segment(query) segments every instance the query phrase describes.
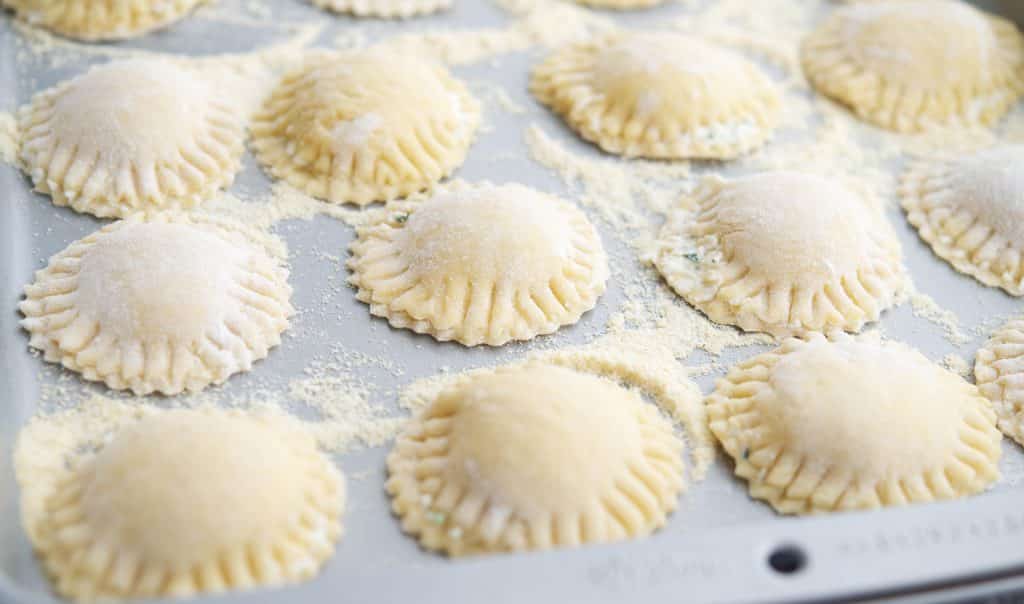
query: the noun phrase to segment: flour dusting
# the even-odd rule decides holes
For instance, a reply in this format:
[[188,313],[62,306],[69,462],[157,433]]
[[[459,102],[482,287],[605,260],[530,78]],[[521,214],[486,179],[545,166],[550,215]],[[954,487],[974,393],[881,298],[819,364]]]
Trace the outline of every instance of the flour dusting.
[[965,344],[971,340],[970,336],[962,330],[959,318],[953,312],[943,308],[930,296],[919,291],[912,286],[909,296],[910,303],[914,315],[927,320],[940,327],[948,341],[958,346]]
[[[513,116],[529,115],[530,123],[518,136],[524,144],[508,152],[525,155],[562,182],[567,194],[599,222],[614,274],[606,299],[607,323],[585,344],[564,348],[565,333],[538,339],[520,355],[599,374],[637,389],[663,409],[685,431],[693,478],[703,478],[715,456],[695,378],[724,373],[737,357],[755,354],[776,343],[770,337],[715,323],[673,294],[650,265],[650,249],[667,211],[692,191],[698,179],[709,172],[731,177],[772,169],[799,169],[840,179],[872,198],[894,205],[898,172],[908,157],[953,154],[984,147],[1001,140],[1024,141],[1024,111],[1016,110],[999,129],[940,129],[910,137],[882,131],[857,121],[847,110],[813,93],[803,75],[799,58],[800,40],[831,5],[823,1],[762,0],[753,11],[749,0],[679,0],[690,12],[654,25],[704,38],[741,53],[762,65],[784,93],[782,125],[776,137],[764,149],[733,162],[627,160],[609,155],[540,119],[543,108],[532,100],[525,106],[508,92],[526,80],[479,75],[472,87],[489,105]],[[48,366],[40,372],[38,413],[22,430],[15,449],[15,469],[22,492],[22,513],[30,537],[54,476],[64,469],[72,455],[99,447],[125,424],[168,407],[229,408],[275,418],[310,430],[325,450],[341,454],[360,448],[386,445],[409,417],[429,404],[442,389],[473,374],[430,363],[429,376],[406,384],[407,361],[392,360],[391,351],[370,356],[335,342],[283,376],[255,367],[243,389],[230,383],[197,395],[170,399],[130,396],[101,390],[58,368]],[[509,19],[487,28],[420,31],[367,24],[334,29],[324,15],[307,23],[279,23],[266,0],[244,0],[237,6],[227,4],[203,9],[199,18],[224,24],[266,28],[275,41],[248,52],[183,59],[221,83],[221,93],[247,115],[256,110],[282,73],[301,63],[318,43],[337,49],[359,49],[376,45],[435,58],[451,65],[495,64],[504,56],[530,52],[533,61],[559,45],[621,28],[619,17],[561,0],[496,0]],[[289,231],[319,217],[338,221],[347,230],[375,220],[383,206],[363,208],[317,200],[282,182],[252,192],[238,184],[196,210],[233,218],[255,229],[259,244],[295,265],[305,240],[287,245]],[[80,44],[15,21],[17,62],[29,73],[133,56],[174,56],[124,45]],[[326,249],[313,250],[311,262],[327,265],[329,277],[315,284],[316,299],[303,309],[278,354],[292,354],[323,337],[318,328],[339,321],[338,302],[353,294],[346,284],[345,249],[340,241]],[[912,313],[932,323],[945,339],[958,346],[1002,323],[1004,316],[965,329],[957,315],[917,290],[907,295]],[[369,113],[332,133],[337,154],[343,155],[367,140],[380,125]],[[0,113],[0,162],[15,163],[18,149],[17,123],[12,113]],[[968,358],[948,353],[941,364],[965,376],[971,372]],[[502,349],[477,366],[507,361],[512,352]],[[25,89],[38,89],[34,74],[22,76]],[[864,337],[882,337],[880,326]],[[366,312],[352,320],[369,321]]]
[[967,359],[955,353],[949,353],[941,359],[940,364],[944,367],[965,378],[970,376],[972,368]]
[[202,205],[200,211],[229,217],[264,231],[269,231],[281,223],[290,220],[309,220],[322,215],[337,219],[351,226],[357,226],[370,220],[379,209],[359,209],[351,205],[335,204],[316,199],[298,190],[283,181],[273,184],[269,193],[261,195],[245,195],[239,196],[226,192]]
[[344,451],[356,446],[379,446],[385,444],[396,432],[405,419],[401,416],[391,416],[380,406],[371,403],[372,389],[353,369],[350,358],[349,364],[341,360],[318,361],[303,370],[303,376],[289,381],[289,393],[291,397],[319,413],[319,418],[310,422],[310,430],[316,435],[322,446],[332,451]]
[[[494,60],[502,55],[524,51],[538,46],[550,49],[571,41],[584,39],[590,35],[615,29],[614,21],[587,9],[560,2],[509,2],[501,0],[501,4],[517,17],[509,27],[474,30],[450,30],[399,34],[382,42],[383,46],[402,52],[431,57],[451,65],[462,65]],[[335,40],[335,46],[342,48],[360,47],[367,43],[367,37],[346,33]]]

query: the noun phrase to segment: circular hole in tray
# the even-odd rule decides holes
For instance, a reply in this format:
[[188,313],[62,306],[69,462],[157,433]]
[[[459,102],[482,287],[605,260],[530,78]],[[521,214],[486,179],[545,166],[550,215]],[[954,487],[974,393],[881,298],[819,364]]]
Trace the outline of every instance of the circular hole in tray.
[[767,561],[770,568],[776,572],[783,575],[792,575],[798,573],[807,566],[807,556],[803,549],[794,545],[783,545],[772,550],[768,557]]

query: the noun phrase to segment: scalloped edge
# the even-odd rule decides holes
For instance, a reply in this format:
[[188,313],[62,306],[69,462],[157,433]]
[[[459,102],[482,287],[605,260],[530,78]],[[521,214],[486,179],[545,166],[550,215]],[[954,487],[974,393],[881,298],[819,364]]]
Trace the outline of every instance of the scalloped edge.
[[[763,146],[771,137],[780,120],[781,96],[772,81],[743,56],[717,45],[687,35],[674,33],[682,39],[695,41],[738,61],[747,72],[748,86],[743,92],[745,102],[737,117],[731,121],[701,114],[679,117],[678,122],[700,122],[696,127],[686,123],[678,124],[681,134],[673,141],[666,140],[659,125],[632,115],[620,117],[619,105],[589,85],[588,78],[594,55],[610,45],[633,36],[641,37],[645,34],[616,32],[562,47],[533,68],[530,80],[530,91],[538,101],[550,108],[584,139],[595,144],[605,151],[629,158],[638,157],[653,159],[733,159]],[[715,134],[723,129],[739,131],[747,127],[750,132],[739,141],[728,143],[716,141]]]
[[[211,198],[219,191],[230,186],[242,166],[242,156],[245,150],[245,126],[236,109],[210,95],[208,99],[209,115],[194,127],[196,138],[193,149],[180,149],[178,158],[160,158],[152,165],[116,165],[79,154],[77,142],[63,141],[53,132],[51,121],[54,115],[54,104],[58,98],[96,72],[121,65],[126,61],[117,61],[96,66],[83,73],[35,95],[29,104],[18,110],[18,125],[22,140],[19,153],[22,168],[30,177],[37,192],[50,196],[54,205],[101,217],[126,217],[139,212],[153,212],[190,209]],[[205,79],[199,73],[163,59],[141,59],[156,68],[171,68],[205,83]]]
[[[284,181],[308,195],[334,203],[349,203],[361,206],[377,202],[384,202],[431,189],[462,165],[474,140],[481,121],[481,106],[461,81],[452,76],[443,65],[424,61],[423,66],[433,69],[434,74],[448,91],[458,99],[459,110],[453,118],[464,122],[459,132],[454,134],[430,120],[423,118],[424,127],[430,130],[432,140],[425,142],[421,140],[423,133],[418,131],[410,134],[420,152],[431,160],[432,167],[425,169],[421,161],[407,157],[408,151],[398,144],[392,145],[391,153],[400,155],[402,165],[415,166],[419,173],[416,180],[405,179],[395,182],[368,180],[352,177],[351,170],[343,178],[334,177],[332,173],[314,173],[306,168],[330,156],[319,151],[301,166],[293,160],[296,145],[283,134],[292,104],[288,99],[304,88],[304,80],[311,69],[322,63],[335,61],[366,60],[367,51],[347,53],[324,52],[311,55],[302,65],[285,75],[253,118],[251,126],[251,146],[260,164],[274,178]],[[370,173],[376,175],[387,158],[379,149],[368,153],[359,153],[374,166]],[[392,170],[388,173],[401,174],[402,170]]]
[[[693,193],[669,211],[657,241],[657,249],[651,261],[673,291],[716,323],[737,326],[745,331],[767,333],[775,337],[782,337],[836,329],[855,332],[878,319],[883,311],[896,305],[909,283],[898,240],[890,229],[886,234],[891,240],[891,251],[885,254],[885,246],[875,245],[878,257],[870,264],[860,267],[855,275],[846,275],[815,290],[797,290],[790,286],[785,300],[780,296],[765,297],[761,304],[751,304],[753,300],[768,289],[768,284],[761,284],[756,291],[739,286],[751,271],[738,263],[718,263],[717,258],[724,255],[722,248],[703,245],[709,237],[717,247],[718,240],[714,235],[714,221],[709,219],[717,197],[731,182],[715,176],[704,178]],[[693,255],[691,271],[686,272],[675,258],[682,255],[687,258]],[[712,269],[725,273],[717,284],[707,276]],[[707,234],[694,233],[698,229]]]
[[[310,449],[315,455],[309,456],[297,449],[297,458],[307,458],[310,474],[310,486],[304,509],[287,535],[282,535],[278,544],[261,550],[252,547],[185,570],[177,570],[146,563],[133,553],[117,551],[115,546],[85,524],[84,513],[75,505],[80,499],[94,453],[87,453],[61,475],[47,501],[47,515],[39,520],[36,550],[58,593],[76,601],[115,598],[189,597],[204,593],[216,593],[231,589],[243,589],[308,580],[334,553],[336,543],[343,534],[342,514],[347,500],[344,476],[325,455],[318,450],[312,437],[292,430],[279,429],[282,438],[295,443],[307,440],[300,449]],[[261,418],[236,411],[218,410],[223,416],[267,424]],[[285,565],[283,557],[298,555],[303,556]],[[177,410],[199,415],[213,411]],[[139,419],[151,418],[170,411],[162,411]],[[65,545],[64,556],[57,551]]]
[[[346,265],[351,272],[349,283],[357,289],[356,299],[369,305],[371,314],[387,319],[393,327],[430,335],[440,341],[456,341],[466,346],[486,345],[499,346],[514,340],[522,341],[552,333],[564,326],[574,324],[587,312],[593,309],[605,290],[609,272],[606,255],[600,238],[589,219],[576,207],[563,200],[520,185],[493,185],[487,181],[471,185],[459,185],[440,188],[430,197],[425,196],[389,203],[373,222],[357,228],[356,237],[350,245],[351,256]],[[487,311],[482,310],[478,302],[483,299],[471,294],[479,288],[469,284],[462,317],[453,327],[438,327],[441,312],[425,312],[419,317],[411,316],[408,311],[392,308],[392,302],[403,294],[420,286],[420,281],[413,281],[401,292],[382,299],[376,296],[374,280],[365,276],[367,270],[380,263],[388,261],[401,262],[398,253],[386,256],[376,253],[375,249],[391,247],[391,239],[420,204],[427,203],[435,196],[457,191],[501,189],[510,186],[520,187],[554,204],[565,215],[570,227],[575,231],[573,256],[565,267],[558,287],[549,286],[545,296],[523,285],[512,288],[502,288],[500,283],[491,283]],[[506,303],[504,323],[494,319],[498,289],[503,290]],[[571,279],[563,274],[570,266],[576,272],[588,272],[589,280]],[[537,312],[529,314],[519,308],[522,296],[528,296]],[[574,292],[576,300],[562,301],[556,290],[560,288]],[[470,315],[486,317],[486,325],[473,325],[469,320]],[[589,247],[580,246],[580,241],[585,241]],[[590,264],[582,262],[582,258],[590,259]]]
[[[957,160],[922,160],[914,163],[904,171],[900,181],[899,194],[908,222],[915,227],[921,239],[927,243],[934,253],[960,272],[988,286],[997,287],[1014,296],[1024,296],[1024,249],[1015,248],[1012,241],[1000,235],[991,227],[983,223],[981,218],[957,207],[956,202],[957,193],[948,184],[950,172],[956,165]],[[1005,261],[1009,268],[997,273],[992,266],[992,259]],[[973,247],[969,248],[961,240],[968,237]],[[1008,272],[1014,268],[1018,276],[1014,279]],[[987,259],[977,257],[981,254],[995,256]]]
[[[966,416],[963,424],[972,431],[970,440],[961,436],[961,444],[975,455],[966,461],[957,456],[960,452],[953,452],[945,466],[921,474],[893,480],[865,483],[855,477],[819,462],[814,470],[805,466],[804,461],[788,453],[782,442],[764,442],[766,437],[757,422],[756,406],[758,398],[771,387],[767,385],[771,369],[780,358],[812,342],[827,340],[822,334],[814,334],[806,340],[788,338],[777,348],[739,363],[717,382],[715,389],[705,400],[711,429],[723,448],[735,462],[734,474],[747,482],[750,496],[765,501],[781,514],[813,514],[867,509],[956,498],[981,493],[999,479],[998,461],[1001,455],[1001,434],[996,428],[996,416],[988,402],[975,386],[961,379],[966,394],[972,392],[979,403],[974,425]],[[829,336],[829,341],[857,341],[854,336],[839,332]],[[921,357],[938,372],[945,370]],[[979,443],[990,444],[986,452]],[[895,345],[882,342],[880,346]]]
[[[81,14],[68,16],[60,15],[48,16],[29,6],[34,0],[4,0],[3,5],[12,9],[21,20],[33,26],[38,25],[65,37],[88,42],[115,41],[136,38],[170,26],[186,17],[196,8],[209,0],[161,0],[160,4],[169,5],[173,10],[164,15],[158,15],[153,9],[151,0],[134,0],[133,8],[137,13],[134,20],[111,19],[99,25],[87,23],[85,17]],[[64,4],[68,5],[67,12],[71,12],[75,4],[82,0],[64,0]],[[55,1],[52,5],[61,3]]]
[[[564,365],[531,361],[463,374],[441,392],[432,404],[406,425],[387,458],[389,477],[385,486],[392,499],[392,510],[401,520],[403,532],[418,538],[421,546],[430,551],[440,551],[452,557],[488,553],[539,550],[621,540],[645,536],[664,525],[668,516],[678,506],[678,498],[684,487],[683,441],[676,436],[671,423],[660,415],[657,407],[638,400],[637,421],[649,429],[645,432],[645,449],[640,454],[649,461],[655,456],[647,454],[653,444],[658,443],[660,455],[650,471],[656,476],[669,482],[663,494],[646,493],[659,507],[646,515],[640,508],[629,513],[602,500],[597,506],[605,520],[602,532],[595,524],[585,527],[581,516],[572,522],[560,522],[547,514],[531,526],[513,510],[493,505],[482,495],[464,506],[465,494],[454,501],[445,495],[439,475],[423,478],[417,464],[423,452],[432,459],[438,459],[436,447],[428,442],[444,435],[443,429],[451,424],[442,420],[455,413],[454,395],[476,378],[503,372],[528,370],[532,366],[556,366],[570,371],[602,378],[599,374],[578,371]],[[618,504],[633,501],[629,490],[619,486]],[[637,476],[639,471],[629,466],[628,472]],[[465,522],[468,516],[473,516],[473,522]],[[636,482],[647,485],[641,477]]]
[[[979,16],[991,25],[993,35],[998,41],[999,52],[1013,58],[1002,60],[992,68],[991,82],[966,82],[959,88],[949,90],[943,95],[936,94],[912,96],[904,93],[904,83],[887,81],[879,74],[866,70],[847,56],[843,49],[846,43],[838,31],[846,14],[860,7],[855,3],[835,10],[829,18],[804,38],[800,48],[801,63],[807,79],[816,90],[850,109],[863,120],[880,127],[904,133],[925,131],[932,126],[962,124],[990,126],[1000,119],[1024,93],[1024,37],[1010,21],[978,11]],[[876,2],[869,6],[882,5]],[[971,10],[977,10],[964,3]]]
[[1019,444],[1024,446],[1024,390],[1020,389],[1024,381],[1024,318],[1013,318],[993,332],[983,346],[978,350],[975,362],[974,371],[977,386],[983,395],[992,403],[998,420],[997,424],[1000,430]]
[[[19,325],[30,334],[29,346],[42,352],[44,360],[61,365],[88,380],[101,382],[113,390],[130,390],[139,396],[157,392],[170,396],[186,392],[197,392],[212,384],[222,384],[234,374],[251,370],[253,363],[266,357],[270,349],[280,344],[280,336],[289,327],[289,319],[295,312],[289,300],[292,290],[287,281],[288,271],[258,247],[247,228],[229,220],[202,215],[160,214],[145,220],[140,216],[113,223],[73,243],[51,258],[46,268],[37,271],[33,280],[25,289],[25,298],[18,304],[23,317]],[[232,335],[220,343],[208,336],[202,345],[164,340],[121,343],[103,338],[95,321],[79,316],[68,296],[74,289],[80,259],[98,239],[119,229],[148,222],[165,222],[193,225],[232,243],[250,246],[253,254],[248,260],[246,275],[252,282],[237,281],[239,286],[267,307],[258,306],[254,301],[236,297],[242,310],[241,315],[249,324],[242,328],[236,320],[222,331]],[[125,363],[123,355],[126,350],[132,352],[133,363]],[[216,358],[216,364],[204,357]]]

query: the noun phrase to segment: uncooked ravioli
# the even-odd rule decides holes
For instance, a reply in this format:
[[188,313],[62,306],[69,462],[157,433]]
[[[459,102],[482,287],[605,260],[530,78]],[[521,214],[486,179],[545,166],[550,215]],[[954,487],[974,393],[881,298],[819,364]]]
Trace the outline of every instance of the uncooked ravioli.
[[452,6],[454,0],[312,0],[313,4],[319,7],[341,13],[346,13],[362,17],[395,18],[404,18],[436,12]]
[[57,481],[36,528],[36,549],[59,594],[78,601],[178,597],[295,582],[311,578],[332,554],[340,533],[345,494],[343,476],[317,448],[314,438],[297,428],[230,412],[176,410],[154,414],[120,430],[96,453],[78,457]]
[[365,204],[397,198],[428,189],[453,172],[463,162],[480,121],[480,106],[464,85],[440,65],[421,58],[380,49],[364,51],[314,54],[299,68],[286,75],[254,119],[252,144],[259,160],[272,175],[313,196],[337,203]]
[[418,537],[423,547],[455,555],[546,549],[620,540],[646,535],[664,525],[683,487],[682,443],[654,405],[645,403],[639,394],[598,376],[538,363],[496,369],[469,377],[447,389],[420,415],[405,427],[388,459],[389,478],[386,486],[405,531]]
[[982,492],[999,478],[1000,436],[992,406],[973,385],[902,344],[873,342],[838,333],[834,342],[817,333],[808,340],[788,339],[777,349],[738,364],[720,381],[706,402],[711,430],[735,463],[735,474],[747,480],[751,496],[767,501],[780,513],[803,514],[874,508],[962,497]]
[[1018,443],[1024,446],[1024,320],[1018,317],[1009,321],[993,333],[988,341],[978,350],[974,370],[977,385],[981,392],[992,402],[997,415],[999,428]]
[[239,168],[244,146],[244,124],[237,109],[224,102],[213,83],[193,68],[163,59],[134,59],[107,63],[35,96],[19,113],[19,128],[23,135],[20,157],[38,192],[50,195],[55,204],[102,217],[125,217],[133,213],[194,207],[231,183]]
[[775,86],[756,66],[735,53],[682,34],[665,32],[610,33],[563,47],[534,68],[530,85],[534,95],[566,120],[583,137],[597,144],[606,151],[627,156],[666,159],[697,158],[730,159],[761,146],[770,136],[779,120],[781,100]]
[[858,331],[895,303],[907,283],[899,242],[879,207],[857,193],[829,179],[796,172],[769,172],[727,181],[714,177],[705,178],[695,192],[670,210],[658,240],[654,263],[674,291],[715,321],[780,336],[835,330]]
[[349,264],[359,300],[369,303],[372,314],[384,317],[394,326],[430,334],[440,340],[454,340],[469,346],[483,344],[497,346],[512,340],[526,340],[576,322],[583,313],[593,308],[604,289],[608,274],[607,259],[598,234],[584,214],[568,202],[519,185],[480,184],[450,187],[425,197],[389,203],[377,221],[359,228]]
[[20,18],[33,25],[41,26],[67,37],[90,41],[123,39],[137,37],[170,24],[182,18],[205,0],[1,0],[0,5],[11,7]]
[[896,0],[889,2],[860,2],[836,9],[832,15],[803,41],[801,52],[804,71],[816,89],[853,109],[861,118],[888,129],[909,132],[942,125],[990,125],[1008,111],[1024,91],[1024,39],[1012,22],[980,11],[965,2],[950,0]]
[[74,243],[53,257],[27,288],[20,309],[25,317],[20,324],[30,333],[29,345],[41,351],[47,361],[59,363],[89,380],[101,381],[112,389],[128,389],[139,395],[157,392],[168,395],[197,390],[226,381],[233,374],[248,370],[278,344],[293,312],[286,270],[257,245],[244,228],[229,221],[185,215],[160,214],[148,222],[135,218],[118,221]]
[[1024,296],[1024,145],[1000,145],[978,152],[952,158],[916,161],[904,174],[901,187],[902,203],[908,218],[936,254],[949,262],[959,271],[972,276],[987,285],[1000,287],[1014,296]]

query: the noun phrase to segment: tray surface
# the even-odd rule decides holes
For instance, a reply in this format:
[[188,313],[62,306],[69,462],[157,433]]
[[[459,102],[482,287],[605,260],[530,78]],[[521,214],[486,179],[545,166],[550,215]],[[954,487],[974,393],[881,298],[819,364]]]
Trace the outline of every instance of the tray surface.
[[[780,518],[763,503],[752,501],[721,454],[704,481],[691,484],[666,528],[648,539],[580,550],[451,561],[421,551],[412,538],[402,535],[383,491],[384,458],[389,446],[355,446],[335,456],[350,481],[344,538],[320,577],[299,586],[228,595],[228,602],[445,601],[777,601],[899,594],[935,601],[937,594],[920,595],[931,586],[958,584],[961,594],[984,592],[989,578],[1010,586],[1024,570],[1024,515],[1020,485],[1024,453],[1006,438],[1000,483],[990,492],[966,501],[809,519]],[[629,245],[645,230],[655,233],[661,218],[648,210],[649,223],[629,229],[608,205],[587,202],[615,188],[616,182],[598,182],[580,166],[618,164],[578,139],[526,93],[527,73],[559,29],[528,24],[510,7],[531,3],[459,0],[449,13],[401,22],[357,20],[323,13],[301,0],[219,0],[174,27],[137,40],[106,46],[73,44],[28,31],[6,14],[0,18],[0,120],[39,91],[93,64],[138,51],[199,55],[246,53],[293,39],[324,47],[372,43],[400,34],[436,32],[431,48],[446,44],[454,70],[485,103],[486,125],[457,176],[468,181],[516,181],[581,202],[594,220],[614,263],[608,292],[577,325],[533,342],[486,350],[441,344],[373,319],[345,283],[344,257],[354,229],[344,221],[324,214],[277,222],[272,230],[288,244],[294,305],[300,310],[284,343],[250,373],[232,379],[213,396],[287,396],[290,380],[312,367],[369,383],[368,401],[385,416],[402,416],[397,393],[420,378],[515,360],[532,351],[589,343],[599,337],[625,305],[650,301],[652,290],[664,287]],[[884,197],[918,293],[879,322],[883,336],[908,342],[936,360],[967,367],[989,331],[1021,308],[1015,299],[957,273],[922,244],[892,199],[892,181],[903,161],[900,155],[858,157],[880,145],[892,147],[894,138],[865,127],[830,105],[788,119],[779,137],[753,158],[732,164],[692,163],[690,178],[665,166],[640,165],[637,172],[651,173],[657,195],[676,196],[689,188],[701,173],[740,174],[800,160],[799,147],[824,136],[857,139],[812,166],[864,181]],[[54,601],[20,525],[11,453],[18,429],[35,413],[79,404],[104,389],[85,385],[28,353],[16,308],[23,287],[50,256],[104,223],[53,205],[44,197],[30,193],[28,180],[12,166],[0,162],[0,289],[6,310],[0,313],[0,510],[8,520],[0,525],[0,601],[38,603]],[[785,65],[788,29],[805,28],[832,6],[830,2],[743,1],[689,1],[633,13],[594,13],[607,24],[638,28],[687,27],[687,16],[719,11],[713,38],[732,42],[784,83],[797,76]],[[747,343],[722,350],[686,350],[679,367],[699,367],[694,378],[705,394],[732,363],[768,348],[765,344]],[[530,27],[537,44],[467,60],[475,47],[456,31],[520,32]],[[270,188],[270,183],[249,153],[231,192],[255,205]],[[807,566],[790,577],[774,572],[767,563],[769,554],[788,545],[806,554]],[[1024,109],[1018,107],[997,131],[999,138],[1024,140]],[[751,32],[776,29],[777,38],[759,41]],[[558,6],[557,0],[540,0],[538,6]],[[677,312],[697,314],[678,301]],[[551,160],[557,150],[569,159]]]

